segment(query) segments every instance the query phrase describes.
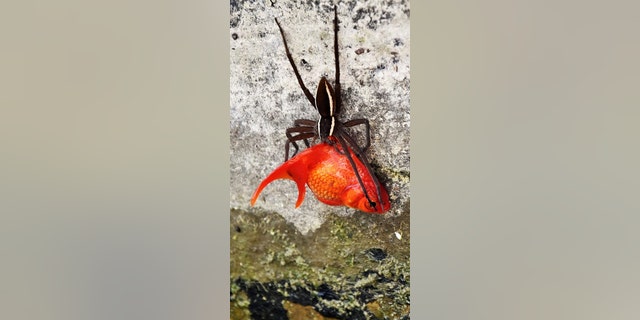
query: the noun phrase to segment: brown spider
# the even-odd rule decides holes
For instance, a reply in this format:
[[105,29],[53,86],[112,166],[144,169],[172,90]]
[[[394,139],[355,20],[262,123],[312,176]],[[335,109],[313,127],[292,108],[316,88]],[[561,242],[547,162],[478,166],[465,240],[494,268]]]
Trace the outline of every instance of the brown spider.
[[[368,119],[354,119],[344,122],[338,121],[337,116],[340,112],[342,103],[341,94],[338,41],[338,28],[337,5],[334,5],[334,44],[335,66],[335,91],[324,75],[320,80],[315,98],[307,88],[302,79],[295,64],[287,44],[283,30],[279,22],[275,19],[284,43],[286,54],[302,90],[311,104],[320,113],[320,119],[316,121],[307,119],[295,119],[293,127],[286,129],[287,142],[285,146],[285,161],[289,160],[289,147],[293,144],[294,150],[292,157],[298,152],[297,141],[303,140],[306,147],[310,147],[308,139],[319,139],[334,146],[341,153],[347,157],[362,189],[371,207],[376,208],[377,200],[382,201],[381,186],[367,160],[365,153],[370,146],[370,127]],[[353,150],[354,154],[359,158],[375,181],[375,197],[371,197],[363,184],[362,179],[356,168],[354,161],[349,152],[343,152],[349,149]],[[366,142],[364,147],[360,147],[346,129],[358,125],[365,125]],[[337,148],[336,143],[341,147]]]

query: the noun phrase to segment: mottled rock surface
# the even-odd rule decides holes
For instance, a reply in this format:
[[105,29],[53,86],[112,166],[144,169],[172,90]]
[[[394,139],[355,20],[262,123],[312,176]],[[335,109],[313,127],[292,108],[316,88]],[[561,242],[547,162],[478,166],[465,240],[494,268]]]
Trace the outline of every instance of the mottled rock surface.
[[[248,210],[251,196],[261,180],[284,161],[285,129],[291,126],[296,118],[318,119],[317,113],[305,97],[297,82],[284,50],[283,44],[274,17],[281,22],[290,49],[306,86],[314,93],[322,75],[326,75],[332,84],[335,76],[333,52],[333,3],[329,1],[231,1],[230,39],[231,47],[231,99],[230,104],[231,154],[230,209]],[[340,66],[343,97],[342,121],[358,118],[368,118],[371,124],[372,145],[367,154],[381,181],[389,191],[393,209],[383,217],[390,220],[409,213],[409,131],[410,123],[409,100],[409,5],[407,1],[376,1],[346,1],[338,3]],[[365,214],[345,207],[331,207],[320,203],[309,191],[302,207],[294,209],[298,191],[292,181],[277,180],[265,189],[256,203],[256,209],[279,214],[303,235],[320,227],[329,215],[347,216]]]

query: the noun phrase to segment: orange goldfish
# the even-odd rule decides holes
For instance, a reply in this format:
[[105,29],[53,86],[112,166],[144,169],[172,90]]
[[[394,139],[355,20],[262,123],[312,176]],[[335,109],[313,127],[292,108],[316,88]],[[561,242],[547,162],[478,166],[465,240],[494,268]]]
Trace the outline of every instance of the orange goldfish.
[[[336,146],[325,143],[319,143],[301,152],[284,163],[277,168],[263,180],[254,193],[251,199],[251,205],[253,206],[262,190],[270,183],[278,179],[288,179],[296,182],[298,190],[297,209],[302,203],[306,192],[305,183],[320,201],[329,205],[344,205],[364,212],[375,213],[383,213],[389,210],[390,206],[388,193],[380,183],[379,198],[376,189],[377,179],[370,174],[362,162],[358,159],[353,151],[349,149],[352,158],[366,190],[362,188],[346,155],[338,151]],[[364,192],[368,194],[370,199],[374,202],[376,206],[371,205]]]

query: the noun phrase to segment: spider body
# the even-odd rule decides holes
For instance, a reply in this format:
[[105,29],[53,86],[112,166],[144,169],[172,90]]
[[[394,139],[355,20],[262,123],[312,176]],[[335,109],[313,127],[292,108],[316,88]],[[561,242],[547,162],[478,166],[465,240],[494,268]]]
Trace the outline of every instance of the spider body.
[[[298,119],[294,121],[294,126],[286,129],[285,161],[289,160],[289,151],[291,144],[294,149],[292,157],[298,152],[299,148],[297,142],[303,141],[306,147],[310,146],[309,139],[318,140],[322,143],[326,143],[332,146],[347,158],[367,201],[369,206],[375,210],[376,206],[388,208],[388,197],[383,196],[386,192],[376,177],[367,159],[365,153],[370,146],[370,127],[368,119],[354,119],[344,122],[338,119],[342,104],[341,93],[338,42],[338,29],[337,6],[334,6],[334,47],[335,69],[335,90],[324,75],[320,80],[314,97],[302,80],[287,44],[283,29],[276,18],[275,21],[282,37],[287,57],[292,67],[300,87],[310,103],[318,112],[320,117],[317,121],[306,119]],[[364,124],[365,132],[365,145],[361,147],[349,133],[348,128]],[[366,169],[367,175],[372,177],[373,183],[368,186],[364,183],[353,156],[357,157]],[[344,152],[350,149],[354,152]]]

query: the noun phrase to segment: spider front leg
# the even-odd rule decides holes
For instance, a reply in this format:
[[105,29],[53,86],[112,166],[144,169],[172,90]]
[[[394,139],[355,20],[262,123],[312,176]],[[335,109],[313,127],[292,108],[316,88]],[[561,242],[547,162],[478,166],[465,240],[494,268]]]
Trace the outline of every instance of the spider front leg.
[[370,125],[368,119],[354,119],[343,123],[343,127],[351,127],[364,124],[365,126],[365,134],[366,142],[365,146],[360,149],[364,152],[366,152],[370,146]]
[[333,20],[334,28],[334,51],[335,73],[335,87],[336,99],[335,103],[336,105],[335,110],[335,114],[340,113],[342,102],[341,95],[340,72],[339,60],[338,37],[338,29],[339,31],[337,12],[337,5],[334,5],[334,22]]
[[277,19],[275,17],[275,21],[279,29],[283,42],[285,49],[286,54],[289,61],[292,67],[298,82],[302,90],[309,101],[310,102],[316,108],[315,99],[311,93],[305,85],[297,68],[287,44],[283,29]]
[[[382,201],[381,190],[381,185],[369,163],[369,162],[364,152],[356,143],[353,138],[343,131],[338,131],[337,136],[338,140],[344,150],[349,145],[357,158],[359,158],[374,181],[376,196],[379,201]],[[370,204],[375,208],[375,204],[371,201],[362,183],[360,183]],[[359,179],[359,173],[358,175],[356,170],[356,175]],[[351,166],[355,169],[354,164]]]
[[353,140],[343,131],[338,131],[334,137],[337,142],[340,146],[344,152],[344,154],[347,158],[354,172],[359,184],[362,189],[363,193],[369,204],[375,210],[378,203],[382,198],[381,196],[379,183],[369,166],[368,162],[357,145],[351,147],[351,149],[355,155],[359,158],[374,181],[376,192],[376,201],[373,201],[369,195],[369,193],[365,186],[359,173],[356,165],[350,154],[348,145],[350,145]]

